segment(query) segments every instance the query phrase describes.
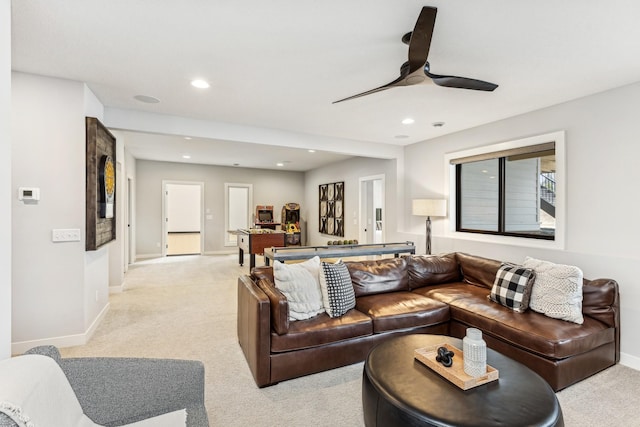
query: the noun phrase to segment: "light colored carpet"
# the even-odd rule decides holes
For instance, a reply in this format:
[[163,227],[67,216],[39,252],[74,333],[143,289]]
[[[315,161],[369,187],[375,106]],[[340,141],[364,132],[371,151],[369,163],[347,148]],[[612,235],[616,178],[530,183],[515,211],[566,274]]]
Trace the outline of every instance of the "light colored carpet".
[[[206,366],[206,406],[211,426],[299,426],[303,425],[356,427],[363,426],[361,399],[362,363],[288,381],[262,389],[257,388],[238,344],[236,334],[236,296],[237,276],[248,273],[248,258],[243,268],[237,264],[237,255],[217,256],[186,256],[144,261],[131,266],[125,278],[125,292],[110,296],[110,310],[89,343],[83,346],[61,349],[64,357],[105,356],[178,358],[201,360]],[[558,394],[567,427],[633,425],[637,422],[635,411],[638,401],[637,392],[640,388],[640,372],[621,366],[615,366]],[[259,257],[255,264],[262,265]]]

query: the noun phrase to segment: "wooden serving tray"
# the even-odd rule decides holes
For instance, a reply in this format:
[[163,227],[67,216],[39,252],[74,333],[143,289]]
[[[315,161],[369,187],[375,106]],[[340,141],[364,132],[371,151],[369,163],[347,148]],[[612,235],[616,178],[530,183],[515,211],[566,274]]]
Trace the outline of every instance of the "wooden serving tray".
[[[413,350],[416,359],[424,364],[446,379],[462,389],[467,390],[499,379],[499,371],[491,366],[487,365],[487,373],[479,377],[475,378],[469,375],[464,372],[463,352],[459,349],[447,343],[441,343],[439,344]],[[437,351],[438,347],[444,347],[454,352],[453,363],[451,367],[445,367],[440,363],[436,361]]]

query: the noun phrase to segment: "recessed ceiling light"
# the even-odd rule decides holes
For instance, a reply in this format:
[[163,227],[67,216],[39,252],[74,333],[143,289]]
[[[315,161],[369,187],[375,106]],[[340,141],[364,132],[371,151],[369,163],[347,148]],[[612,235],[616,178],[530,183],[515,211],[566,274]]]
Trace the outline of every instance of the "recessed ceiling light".
[[431,126],[436,127],[442,127],[446,124],[443,122],[435,122],[431,124],[433,125]]
[[408,135],[396,135],[395,138],[398,139],[405,139],[409,137]]
[[210,87],[209,83],[204,80],[201,79],[191,80],[191,85],[197,88],[204,89],[208,88]]
[[143,95],[137,95],[132,98],[144,103],[148,103],[153,104],[158,103],[161,101],[159,99],[151,96]]
[[308,152],[310,153],[314,153],[317,151],[313,149],[309,149]]
[[412,118],[406,118],[402,120],[402,124],[409,125],[407,124],[412,124],[416,121]]
[[285,166],[284,165],[284,163],[280,162],[276,164],[276,166],[281,167]]
[[190,159],[192,157],[188,154],[184,154],[183,153],[182,158],[186,159]]
[[186,140],[190,140],[193,138],[186,136],[183,138]]

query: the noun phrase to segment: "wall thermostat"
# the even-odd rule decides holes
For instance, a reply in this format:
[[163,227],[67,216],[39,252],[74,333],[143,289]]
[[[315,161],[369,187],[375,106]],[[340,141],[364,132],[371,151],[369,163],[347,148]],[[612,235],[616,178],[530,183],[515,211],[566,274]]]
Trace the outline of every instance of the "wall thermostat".
[[40,189],[32,187],[20,187],[18,191],[18,199],[22,201],[38,201],[40,198]]

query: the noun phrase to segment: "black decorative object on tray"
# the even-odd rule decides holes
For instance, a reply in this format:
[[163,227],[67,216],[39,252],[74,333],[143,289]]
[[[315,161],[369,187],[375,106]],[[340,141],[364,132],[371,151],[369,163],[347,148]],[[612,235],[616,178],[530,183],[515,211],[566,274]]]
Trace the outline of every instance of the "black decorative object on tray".
[[453,363],[454,352],[449,350],[445,347],[438,347],[437,352],[436,361],[440,363],[445,367],[451,367]]

